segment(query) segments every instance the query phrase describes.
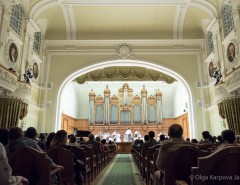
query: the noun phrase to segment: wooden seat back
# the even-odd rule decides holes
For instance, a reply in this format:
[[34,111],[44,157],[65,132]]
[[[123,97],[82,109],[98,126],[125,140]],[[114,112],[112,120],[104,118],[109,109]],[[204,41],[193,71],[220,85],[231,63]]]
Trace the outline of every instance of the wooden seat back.
[[71,152],[71,151],[60,146],[56,147],[52,147],[46,151],[48,155],[53,161],[55,164],[60,165],[64,167],[64,169],[65,170],[61,171],[61,179],[62,183],[65,183],[74,184],[75,180],[74,179],[73,159]]
[[96,170],[94,174],[94,169],[96,169],[96,161],[94,159],[94,153],[93,148],[87,145],[83,144],[79,146],[81,147],[79,148],[83,148],[86,152],[86,157],[90,158],[89,159],[89,161],[91,172],[91,179],[92,181],[95,176],[96,174]]
[[46,154],[42,152],[40,152],[32,148],[28,147],[25,147],[21,149],[16,151],[8,157],[9,159],[9,163],[12,168],[12,174],[18,176],[22,176],[28,179],[30,185],[41,185],[45,184],[47,185],[51,183],[51,174],[50,163],[48,159],[46,158]]
[[210,153],[202,151],[195,146],[191,145],[179,145],[171,148],[166,155],[165,159],[164,160],[164,179],[165,185],[173,185],[175,184],[175,180],[183,180],[190,184],[191,167],[197,166],[197,161],[198,157],[207,155]]
[[208,184],[215,185],[239,185],[240,183],[240,147],[233,146],[229,146],[218,150],[211,154],[205,157],[200,157],[198,160],[198,166],[192,168],[192,184],[195,185],[210,185]]

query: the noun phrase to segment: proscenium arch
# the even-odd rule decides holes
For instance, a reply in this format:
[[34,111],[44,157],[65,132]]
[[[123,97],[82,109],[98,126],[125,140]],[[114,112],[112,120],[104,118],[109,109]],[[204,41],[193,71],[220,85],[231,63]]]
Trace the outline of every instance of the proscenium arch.
[[129,60],[127,59],[123,60],[119,59],[121,60],[116,60],[101,62],[81,69],[73,73],[67,77],[66,78],[63,82],[59,88],[57,95],[56,105],[55,126],[55,131],[56,131],[61,128],[61,124],[60,126],[61,120],[61,115],[60,108],[59,108],[61,96],[64,88],[68,83],[72,81],[79,76],[80,76],[95,70],[100,69],[107,67],[120,66],[138,66],[143,67],[161,72],[173,77],[178,81],[183,83],[187,91],[189,99],[189,122],[190,138],[196,138],[196,134],[195,131],[197,126],[195,120],[195,118],[193,110],[193,99],[191,90],[187,82],[182,76],[175,72],[165,67],[155,64],[148,62],[136,60]]

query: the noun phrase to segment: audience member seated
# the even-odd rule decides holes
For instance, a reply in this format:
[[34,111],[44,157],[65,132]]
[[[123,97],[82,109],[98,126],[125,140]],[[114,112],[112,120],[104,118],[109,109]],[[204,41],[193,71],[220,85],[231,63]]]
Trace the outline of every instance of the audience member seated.
[[26,137],[35,141],[40,147],[43,151],[46,150],[46,146],[44,142],[37,140],[37,132],[35,128],[33,127],[29,127],[25,132],[25,137]]
[[224,143],[220,144],[217,149],[221,149],[227,146],[239,146],[240,148],[240,144],[236,142],[235,133],[233,131],[226,129],[228,130],[223,130],[221,134],[222,140],[223,138]]
[[97,155],[102,152],[102,149],[99,142],[94,140],[94,135],[93,134],[89,134],[89,140],[84,143],[87,145],[93,147],[95,152],[97,152],[95,154]]
[[45,144],[46,142],[46,134],[44,133],[40,133],[39,136],[39,140]]
[[8,143],[8,139],[9,141],[8,134],[8,129],[2,128],[0,130],[0,143],[2,143],[5,147]]
[[202,134],[203,141],[202,139],[199,143],[200,144],[211,144],[213,143],[209,140],[210,138],[210,133],[207,131],[203,131]]
[[104,151],[104,147],[102,143],[101,144],[101,140],[99,136],[97,136],[95,140],[100,143],[101,152]]
[[55,132],[52,132],[48,134],[47,139],[45,145],[46,145],[46,149],[49,149],[52,141],[55,135]]
[[25,178],[21,176],[12,176],[12,170],[8,162],[8,157],[7,159],[6,152],[4,147],[0,142],[0,184],[3,185],[21,185],[28,184],[28,180]]
[[189,142],[190,142],[190,138],[186,138],[186,141]]
[[169,127],[168,132],[170,138],[164,142],[162,144],[159,150],[158,157],[157,156],[156,166],[159,170],[155,172],[154,183],[156,185],[160,184],[159,183],[160,178],[162,179],[160,170],[165,171],[164,170],[164,160],[165,156],[168,151],[169,150],[183,144],[190,145],[194,145],[189,142],[185,141],[182,137],[183,133],[183,128],[178,124],[174,124]]
[[85,141],[83,137],[80,137],[79,139],[79,143],[80,145],[85,143]]
[[[52,146],[53,147],[62,147],[66,149],[70,149],[69,148],[67,144],[67,141],[68,137],[67,132],[64,130],[59,130],[55,135],[51,143],[50,150]],[[83,179],[81,175],[82,166],[81,166],[80,162],[77,161],[77,157],[76,159],[73,155],[73,160],[74,162],[73,166],[75,174],[75,181],[77,185],[79,185],[83,183]]]
[[191,143],[193,143],[197,144],[198,143],[197,139],[191,139]]
[[153,131],[149,131],[148,136],[149,136],[149,140],[143,143],[142,148],[142,150],[144,150],[150,147],[152,147],[157,144],[160,144],[154,139],[155,135],[155,132]]
[[217,136],[217,137],[216,141],[219,146],[220,144],[224,143],[224,140],[223,140],[221,135]]
[[69,145],[72,145],[79,146],[79,143],[78,145],[76,136],[72,135],[71,136],[69,139]]
[[159,142],[160,144],[164,142],[165,140],[165,135],[163,134],[162,133],[159,137]]

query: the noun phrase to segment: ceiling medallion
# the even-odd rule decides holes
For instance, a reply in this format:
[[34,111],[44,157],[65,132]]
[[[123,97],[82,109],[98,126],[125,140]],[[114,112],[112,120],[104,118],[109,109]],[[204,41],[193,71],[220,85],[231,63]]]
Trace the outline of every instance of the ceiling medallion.
[[125,45],[122,45],[118,48],[116,56],[118,59],[130,59],[128,58],[132,59],[130,58],[135,58],[133,53],[132,50],[130,50],[129,46]]

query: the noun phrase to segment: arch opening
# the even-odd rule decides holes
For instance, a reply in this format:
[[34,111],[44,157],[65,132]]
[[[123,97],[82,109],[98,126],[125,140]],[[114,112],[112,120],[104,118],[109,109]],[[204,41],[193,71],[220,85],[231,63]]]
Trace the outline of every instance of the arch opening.
[[187,82],[181,75],[174,71],[160,65],[144,61],[134,60],[129,60],[123,59],[125,60],[115,60],[102,62],[83,68],[78,70],[70,75],[64,80],[59,88],[56,99],[56,113],[54,122],[55,124],[55,131],[56,131],[61,128],[61,112],[60,103],[64,88],[66,87],[68,83],[72,82],[73,80],[79,76],[83,75],[92,71],[108,67],[126,66],[130,66],[143,67],[149,69],[150,69],[164,73],[174,78],[179,82],[182,83],[186,90],[188,98],[188,112],[189,134],[191,138],[195,138],[196,136],[195,130],[196,130],[195,118],[193,108],[193,101],[192,93],[190,87]]

